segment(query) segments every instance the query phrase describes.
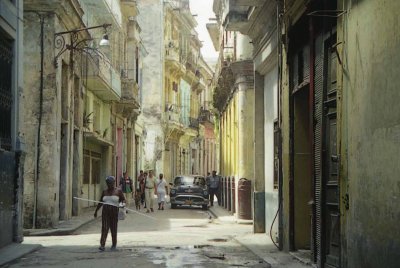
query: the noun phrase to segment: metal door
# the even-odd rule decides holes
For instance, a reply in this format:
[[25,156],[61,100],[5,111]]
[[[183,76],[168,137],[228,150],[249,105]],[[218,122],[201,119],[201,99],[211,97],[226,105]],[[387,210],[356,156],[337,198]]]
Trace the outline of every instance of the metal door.
[[326,75],[323,107],[324,113],[324,121],[323,162],[323,187],[324,189],[323,200],[324,246],[325,247],[323,259],[325,263],[324,267],[340,267],[340,215],[339,202],[340,198],[339,191],[338,165],[337,144],[337,110],[336,106],[337,90],[337,56],[335,47],[332,46],[337,37],[333,35],[325,44],[325,71]]

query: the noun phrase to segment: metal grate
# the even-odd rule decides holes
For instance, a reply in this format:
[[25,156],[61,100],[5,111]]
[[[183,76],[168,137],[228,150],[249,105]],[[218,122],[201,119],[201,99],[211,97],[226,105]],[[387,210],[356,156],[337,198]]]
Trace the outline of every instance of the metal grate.
[[322,191],[322,134],[323,98],[324,76],[323,72],[324,68],[324,55],[323,38],[321,34],[316,40],[315,49],[315,78],[314,115],[314,164],[315,190],[314,194],[315,204],[315,225],[315,254],[317,263],[320,264],[322,255],[321,248],[323,244],[322,237],[322,199],[321,195]]
[[12,79],[12,66],[13,54],[12,52],[13,42],[0,33],[0,123],[0,148],[7,150],[11,150],[11,121],[12,99],[12,93],[11,89]]

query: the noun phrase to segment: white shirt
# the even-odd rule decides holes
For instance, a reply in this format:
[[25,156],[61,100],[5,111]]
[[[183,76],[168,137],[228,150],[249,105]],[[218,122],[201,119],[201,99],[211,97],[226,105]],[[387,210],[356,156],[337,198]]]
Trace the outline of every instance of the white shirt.
[[160,193],[165,193],[166,188],[165,190],[165,188],[167,184],[164,178],[162,180],[158,180],[157,183],[157,192]]

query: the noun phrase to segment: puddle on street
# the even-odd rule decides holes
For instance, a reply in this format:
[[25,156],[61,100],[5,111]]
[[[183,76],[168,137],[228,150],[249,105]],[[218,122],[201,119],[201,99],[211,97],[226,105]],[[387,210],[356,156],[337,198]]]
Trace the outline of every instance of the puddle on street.
[[[214,246],[206,244],[201,244],[197,245],[182,246],[168,247],[148,247],[129,249],[122,249],[125,251],[130,251],[131,256],[139,257],[144,255],[147,259],[155,265],[171,268],[180,267],[195,267],[199,268],[206,267],[266,267],[260,259],[249,257],[248,253],[235,251],[228,247],[223,249],[214,247]],[[226,242],[228,239],[215,239],[211,241]]]
[[226,239],[220,238],[216,238],[214,239],[210,239],[207,241],[218,242],[225,242],[229,241]]

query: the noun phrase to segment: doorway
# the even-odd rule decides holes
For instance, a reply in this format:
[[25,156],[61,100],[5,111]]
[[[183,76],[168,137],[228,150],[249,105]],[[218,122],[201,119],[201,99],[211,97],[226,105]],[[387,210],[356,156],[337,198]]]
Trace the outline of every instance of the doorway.
[[311,203],[312,197],[312,140],[310,136],[310,131],[309,90],[309,86],[305,86],[293,94],[293,117],[292,121],[293,131],[293,178],[292,182],[293,186],[292,198],[293,206],[292,216],[293,220],[293,250],[299,250],[304,249],[311,250],[312,211]]

